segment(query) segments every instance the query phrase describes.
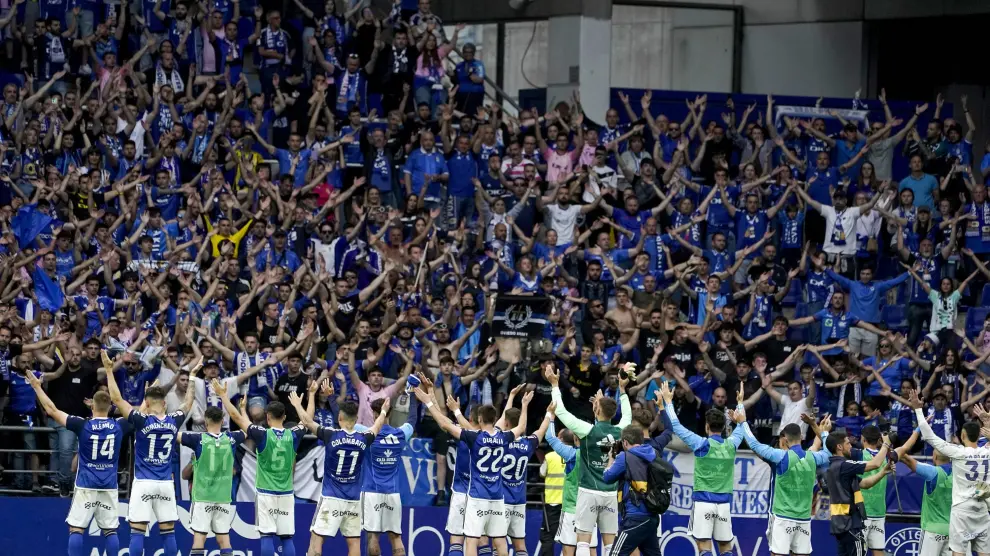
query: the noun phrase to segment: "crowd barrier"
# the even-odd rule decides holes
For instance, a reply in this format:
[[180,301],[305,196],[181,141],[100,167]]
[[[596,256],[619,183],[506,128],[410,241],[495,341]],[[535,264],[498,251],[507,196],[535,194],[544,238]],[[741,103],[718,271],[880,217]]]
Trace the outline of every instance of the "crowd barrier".
[[[5,526],[0,527],[0,554],[62,554],[65,550],[68,534],[64,520],[70,505],[69,499],[0,497],[0,512]],[[402,534],[408,556],[443,556],[448,548],[448,537],[444,530],[447,514],[447,508],[425,507],[406,507],[404,511]],[[739,556],[769,556],[766,538],[766,516],[732,518],[736,538],[735,554]],[[663,556],[697,556],[698,551],[687,530],[688,516],[669,513],[662,517],[663,534],[661,542]],[[254,505],[249,503],[238,503],[231,538],[235,556],[259,556],[260,542],[254,526]],[[887,550],[891,556],[913,556],[919,553],[921,532],[916,523],[887,523]],[[308,531],[316,505],[308,503],[298,503],[295,512],[296,534],[294,542],[298,554],[305,554],[309,536]],[[815,554],[827,555],[836,553],[836,546],[827,521],[813,520],[810,524]],[[527,516],[527,549],[531,555],[541,554],[540,535],[542,511],[530,509]],[[187,555],[193,539],[189,525],[188,503],[182,502],[179,511],[181,525],[175,529],[181,555]],[[85,555],[102,556],[103,538],[93,524],[85,537]],[[153,529],[145,543],[145,556],[162,556],[163,552],[157,529]],[[346,550],[344,539],[334,538],[326,541],[323,554],[345,554]],[[130,532],[123,518],[127,512],[127,503],[121,502],[119,508],[121,546],[126,547]],[[207,541],[208,556],[218,556],[218,548],[212,539]],[[390,544],[386,540],[382,544],[382,555],[391,556]],[[122,548],[120,554],[107,556],[124,556],[128,549]]]

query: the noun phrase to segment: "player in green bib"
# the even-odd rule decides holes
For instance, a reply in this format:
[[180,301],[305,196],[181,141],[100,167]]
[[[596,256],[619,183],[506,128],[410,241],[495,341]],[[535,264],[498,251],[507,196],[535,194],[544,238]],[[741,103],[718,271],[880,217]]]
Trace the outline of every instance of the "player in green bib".
[[575,525],[577,533],[576,556],[590,556],[590,540],[596,524],[602,538],[604,554],[609,554],[618,530],[618,512],[617,483],[608,483],[603,480],[603,474],[609,463],[609,454],[613,444],[620,442],[621,432],[632,420],[631,404],[625,390],[628,380],[625,373],[635,373],[635,365],[627,363],[619,380],[621,415],[618,426],[611,423],[617,409],[615,400],[599,394],[595,398],[592,405],[596,420],[593,425],[574,417],[566,408],[558,385],[559,377],[552,362],[547,362],[544,368],[545,375],[552,388],[552,398],[556,405],[556,415],[562,424],[572,431],[579,441],[577,464],[579,474],[575,513]]
[[[300,425],[287,430],[283,427],[286,411],[284,404],[277,401],[270,402],[265,409],[268,428],[252,425],[247,414],[238,411],[227,397],[226,391],[218,381],[214,380],[213,389],[221,398],[232,422],[242,429],[256,446],[257,468],[255,480],[256,492],[256,525],[261,538],[261,556],[275,556],[276,538],[280,539],[283,556],[294,556],[293,538],[295,532],[294,515],[295,503],[293,481],[295,459],[299,445],[307,430]],[[318,381],[312,381],[309,390],[309,407],[315,409],[313,401],[318,385]],[[290,396],[299,396],[293,392]]]
[[[701,556],[714,556],[714,543],[718,543],[718,554],[723,556],[732,555],[733,538],[731,519],[731,504],[735,473],[735,454],[744,437],[744,427],[736,427],[729,439],[722,438],[721,433],[725,430],[726,420],[724,411],[712,409],[705,414],[705,431],[708,438],[703,438],[681,425],[672,404],[674,392],[664,380],[659,388],[665,403],[665,409],[675,434],[690,447],[695,456],[693,492],[693,506],[689,524],[689,529],[698,546]],[[738,400],[737,411],[744,411],[741,396]]]
[[[886,503],[887,483],[886,475],[889,471],[886,465],[878,469],[863,474],[862,478],[864,481],[877,474],[885,475],[871,486],[867,488],[861,482],[861,490],[864,500],[864,505],[866,512],[866,519],[864,523],[864,534],[868,550],[872,551],[873,556],[885,556],[886,547],[885,520],[887,509]],[[882,435],[880,429],[872,424],[862,428],[861,439],[864,449],[860,450],[853,450],[852,459],[863,461],[870,461],[877,453],[882,443]]]
[[916,473],[925,481],[922,494],[921,527],[923,534],[918,556],[952,556],[952,551],[949,545],[949,522],[952,503],[952,464],[950,459],[936,449],[933,453],[933,465],[918,462],[908,454],[920,436],[920,431],[916,429],[910,438],[900,447],[896,449],[900,462],[904,463],[910,470]]
[[[553,541],[561,544],[562,556],[575,556],[577,540],[575,526],[575,513],[578,491],[579,475],[578,460],[580,456],[579,451],[575,446],[576,439],[572,431],[565,429],[561,430],[558,435],[554,425],[555,414],[551,411],[551,419],[545,438],[548,443],[565,464],[565,477],[562,496],[561,515],[558,530]],[[590,549],[597,549],[597,529],[590,536]]]
[[193,483],[191,492],[190,527],[195,536],[189,556],[206,556],[205,544],[207,536],[211,533],[215,535],[222,556],[230,556],[232,552],[229,533],[236,512],[232,502],[234,452],[236,445],[246,439],[245,433],[239,431],[227,433],[221,430],[225,412],[217,407],[208,407],[204,414],[207,429],[205,433],[179,431],[179,440],[181,444],[192,449],[194,453],[193,468]]
[[770,447],[759,442],[749,428],[743,412],[732,412],[733,419],[743,430],[747,444],[758,456],[774,468],[772,499],[767,532],[770,553],[775,556],[809,555],[812,551],[810,518],[812,514],[813,497],[818,468],[827,468],[832,454],[821,448],[832,426],[828,415],[817,425],[809,418],[804,419],[816,433],[815,441],[807,452],[802,449],[801,442],[804,436],[799,425],[795,423],[788,424],[781,431],[779,442],[780,450]]

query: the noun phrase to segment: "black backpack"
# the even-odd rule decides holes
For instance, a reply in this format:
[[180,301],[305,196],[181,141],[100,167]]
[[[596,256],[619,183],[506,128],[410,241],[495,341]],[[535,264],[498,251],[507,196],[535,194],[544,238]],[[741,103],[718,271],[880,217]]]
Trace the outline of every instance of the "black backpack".
[[649,512],[658,515],[663,513],[669,508],[671,499],[671,489],[674,472],[673,466],[663,457],[661,452],[655,451],[656,456],[647,468],[647,484],[645,492],[639,493],[630,488],[630,494],[636,496]]

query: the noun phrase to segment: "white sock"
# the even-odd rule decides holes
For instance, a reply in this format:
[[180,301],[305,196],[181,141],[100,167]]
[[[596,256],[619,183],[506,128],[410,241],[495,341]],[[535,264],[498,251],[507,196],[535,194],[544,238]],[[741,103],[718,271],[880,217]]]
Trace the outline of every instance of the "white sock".
[[603,552],[598,556],[608,556],[611,554],[613,545],[609,544],[603,546]]
[[590,542],[582,542],[578,541],[576,547],[575,556],[590,556]]

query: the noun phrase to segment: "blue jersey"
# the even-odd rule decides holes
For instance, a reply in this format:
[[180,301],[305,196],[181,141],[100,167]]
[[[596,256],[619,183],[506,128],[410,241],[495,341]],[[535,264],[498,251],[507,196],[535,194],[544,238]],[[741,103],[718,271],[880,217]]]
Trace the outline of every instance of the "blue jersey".
[[471,461],[468,494],[469,498],[485,500],[503,500],[502,466],[507,447],[514,439],[513,433],[497,430],[493,432],[461,430],[461,439],[465,441],[470,449]]
[[463,439],[457,442],[454,469],[454,475],[452,483],[452,491],[458,493],[467,494],[470,485],[471,465],[471,449]]
[[[843,339],[848,339],[850,330],[853,327],[860,321],[854,317],[847,311],[835,315],[830,308],[826,308],[813,315],[814,320],[822,323],[821,332],[820,345],[824,345],[836,342]],[[840,352],[842,348],[832,348],[834,349],[822,352],[823,355],[834,355]]]
[[132,411],[127,420],[135,431],[135,479],[162,481],[172,481],[172,455],[179,428],[185,419],[185,415],[181,410],[161,417],[143,414],[137,411]]
[[352,501],[357,501],[360,497],[360,478],[364,456],[376,436],[370,433],[348,432],[342,429],[320,427],[317,432],[317,437],[325,443],[325,451],[324,473],[322,487],[322,496]]
[[506,449],[502,462],[502,479],[505,504],[517,505],[526,503],[526,480],[528,463],[539,444],[538,438],[534,435],[519,438],[510,443]]
[[122,419],[98,418],[85,419],[69,415],[66,420],[66,428],[77,434],[79,443],[78,448],[78,467],[75,485],[77,488],[107,490],[118,488],[117,469],[119,456],[124,437],[130,430],[128,423]]
[[379,433],[371,444],[369,453],[364,462],[361,491],[390,494],[399,493],[399,471],[401,467],[401,457],[405,445],[412,436],[412,427],[395,428],[385,424]]
[[834,288],[834,280],[824,272],[819,272],[812,270],[807,272],[805,283],[805,301],[809,303],[828,303]]

